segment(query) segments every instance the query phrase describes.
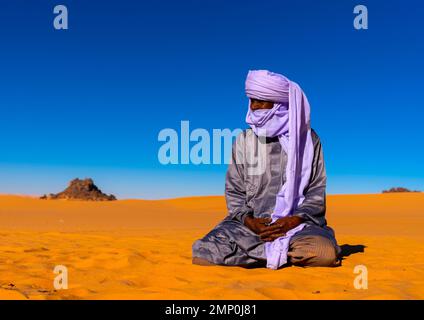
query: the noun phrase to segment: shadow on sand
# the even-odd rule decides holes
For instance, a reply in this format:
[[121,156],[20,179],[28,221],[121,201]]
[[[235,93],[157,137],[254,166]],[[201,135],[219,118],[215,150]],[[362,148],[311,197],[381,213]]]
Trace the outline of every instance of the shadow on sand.
[[366,246],[362,245],[353,245],[345,244],[340,246],[341,250],[340,254],[339,255],[340,258],[343,259],[353,254],[359,253],[363,253],[365,250]]

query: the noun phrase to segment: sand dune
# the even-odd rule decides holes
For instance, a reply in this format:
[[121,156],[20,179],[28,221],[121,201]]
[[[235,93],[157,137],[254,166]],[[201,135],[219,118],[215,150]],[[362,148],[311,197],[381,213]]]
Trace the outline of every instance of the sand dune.
[[[424,299],[424,249],[422,245],[424,238],[424,193],[401,194],[343,195],[328,196],[328,222],[336,231],[339,242],[350,255],[346,256],[341,267],[332,269],[291,267],[275,271],[264,269],[245,269],[233,267],[199,267],[191,264],[191,243],[202,236],[226,215],[224,197],[200,197],[155,201],[130,200],[111,202],[88,202],[57,200],[44,200],[15,196],[0,196],[0,299],[241,299]],[[53,270],[56,265],[65,265],[69,272],[69,290],[55,290],[53,286],[54,275]],[[368,290],[356,290],[353,285],[354,275],[353,270],[356,265],[365,265],[368,269]]]

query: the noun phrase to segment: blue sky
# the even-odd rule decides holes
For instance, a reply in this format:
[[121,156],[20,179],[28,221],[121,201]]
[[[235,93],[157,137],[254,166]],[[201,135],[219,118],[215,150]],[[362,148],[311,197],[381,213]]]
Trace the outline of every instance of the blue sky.
[[[101,188],[122,198],[162,198],[189,195],[222,194],[226,165],[161,165],[156,157],[161,144],[156,137],[163,128],[179,129],[181,120],[189,120],[191,128],[243,128],[248,99],[244,96],[244,80],[249,69],[267,69],[284,74],[301,85],[311,102],[312,126],[322,139],[328,177],[328,193],[368,193],[399,185],[415,189],[424,189],[424,150],[422,142],[424,51],[422,12],[424,8],[419,1],[299,1],[224,1],[218,0],[186,1],[25,1],[17,0],[0,3],[0,193],[38,194],[61,191],[73,177],[92,177]],[[369,29],[358,31],[353,28],[353,7],[358,4],[366,4],[369,11]],[[69,11],[69,31],[53,29],[53,6],[65,4]]]

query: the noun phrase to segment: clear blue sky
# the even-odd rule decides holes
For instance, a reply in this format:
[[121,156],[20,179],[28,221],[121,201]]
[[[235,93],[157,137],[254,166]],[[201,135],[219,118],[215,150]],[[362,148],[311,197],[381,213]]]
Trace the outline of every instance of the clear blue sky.
[[[415,189],[424,189],[423,102],[424,49],[422,16],[424,7],[420,1],[367,1],[334,0],[326,1],[251,1],[196,0],[164,1],[29,1],[16,0],[0,2],[0,193],[40,194],[61,191],[73,177],[92,176],[101,188],[122,198],[160,198],[187,195],[222,194],[226,165],[189,165],[163,166],[158,161],[158,132],[165,127],[179,129],[181,120],[189,120],[192,128],[243,128],[248,99],[244,96],[244,80],[249,69],[267,69],[284,74],[301,85],[310,100],[312,113],[312,126],[322,138],[328,176],[328,193],[368,193],[399,185]],[[58,4],[66,4],[69,11],[69,30],[59,31],[53,28],[53,7]],[[358,4],[366,4],[369,11],[369,29],[360,31],[353,29],[353,7]]]

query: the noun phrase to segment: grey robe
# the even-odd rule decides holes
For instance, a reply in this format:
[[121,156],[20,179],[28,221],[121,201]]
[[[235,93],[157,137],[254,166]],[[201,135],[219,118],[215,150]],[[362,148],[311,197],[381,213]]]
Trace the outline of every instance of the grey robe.
[[[257,217],[270,217],[275,206],[276,196],[281,186],[286,181],[285,172],[287,161],[287,155],[280,145],[278,138],[265,138],[265,152],[258,152],[258,138],[250,128],[240,134],[233,145],[232,160],[226,175],[225,194],[229,215],[203,238],[193,243],[193,257],[199,257],[219,265],[254,265],[266,262],[265,246],[258,236],[244,225],[244,219],[248,214]],[[334,245],[337,251],[339,251],[333,230],[328,226],[325,218],[326,206],[326,175],[322,148],[320,140],[316,133],[312,128],[312,137],[314,145],[314,155],[310,182],[304,193],[305,198],[302,204],[295,210],[294,214],[305,219],[306,227],[291,238],[291,243],[300,237],[309,236],[322,236],[328,238]],[[253,162],[248,160],[252,152],[266,164],[261,174],[252,174]]]

